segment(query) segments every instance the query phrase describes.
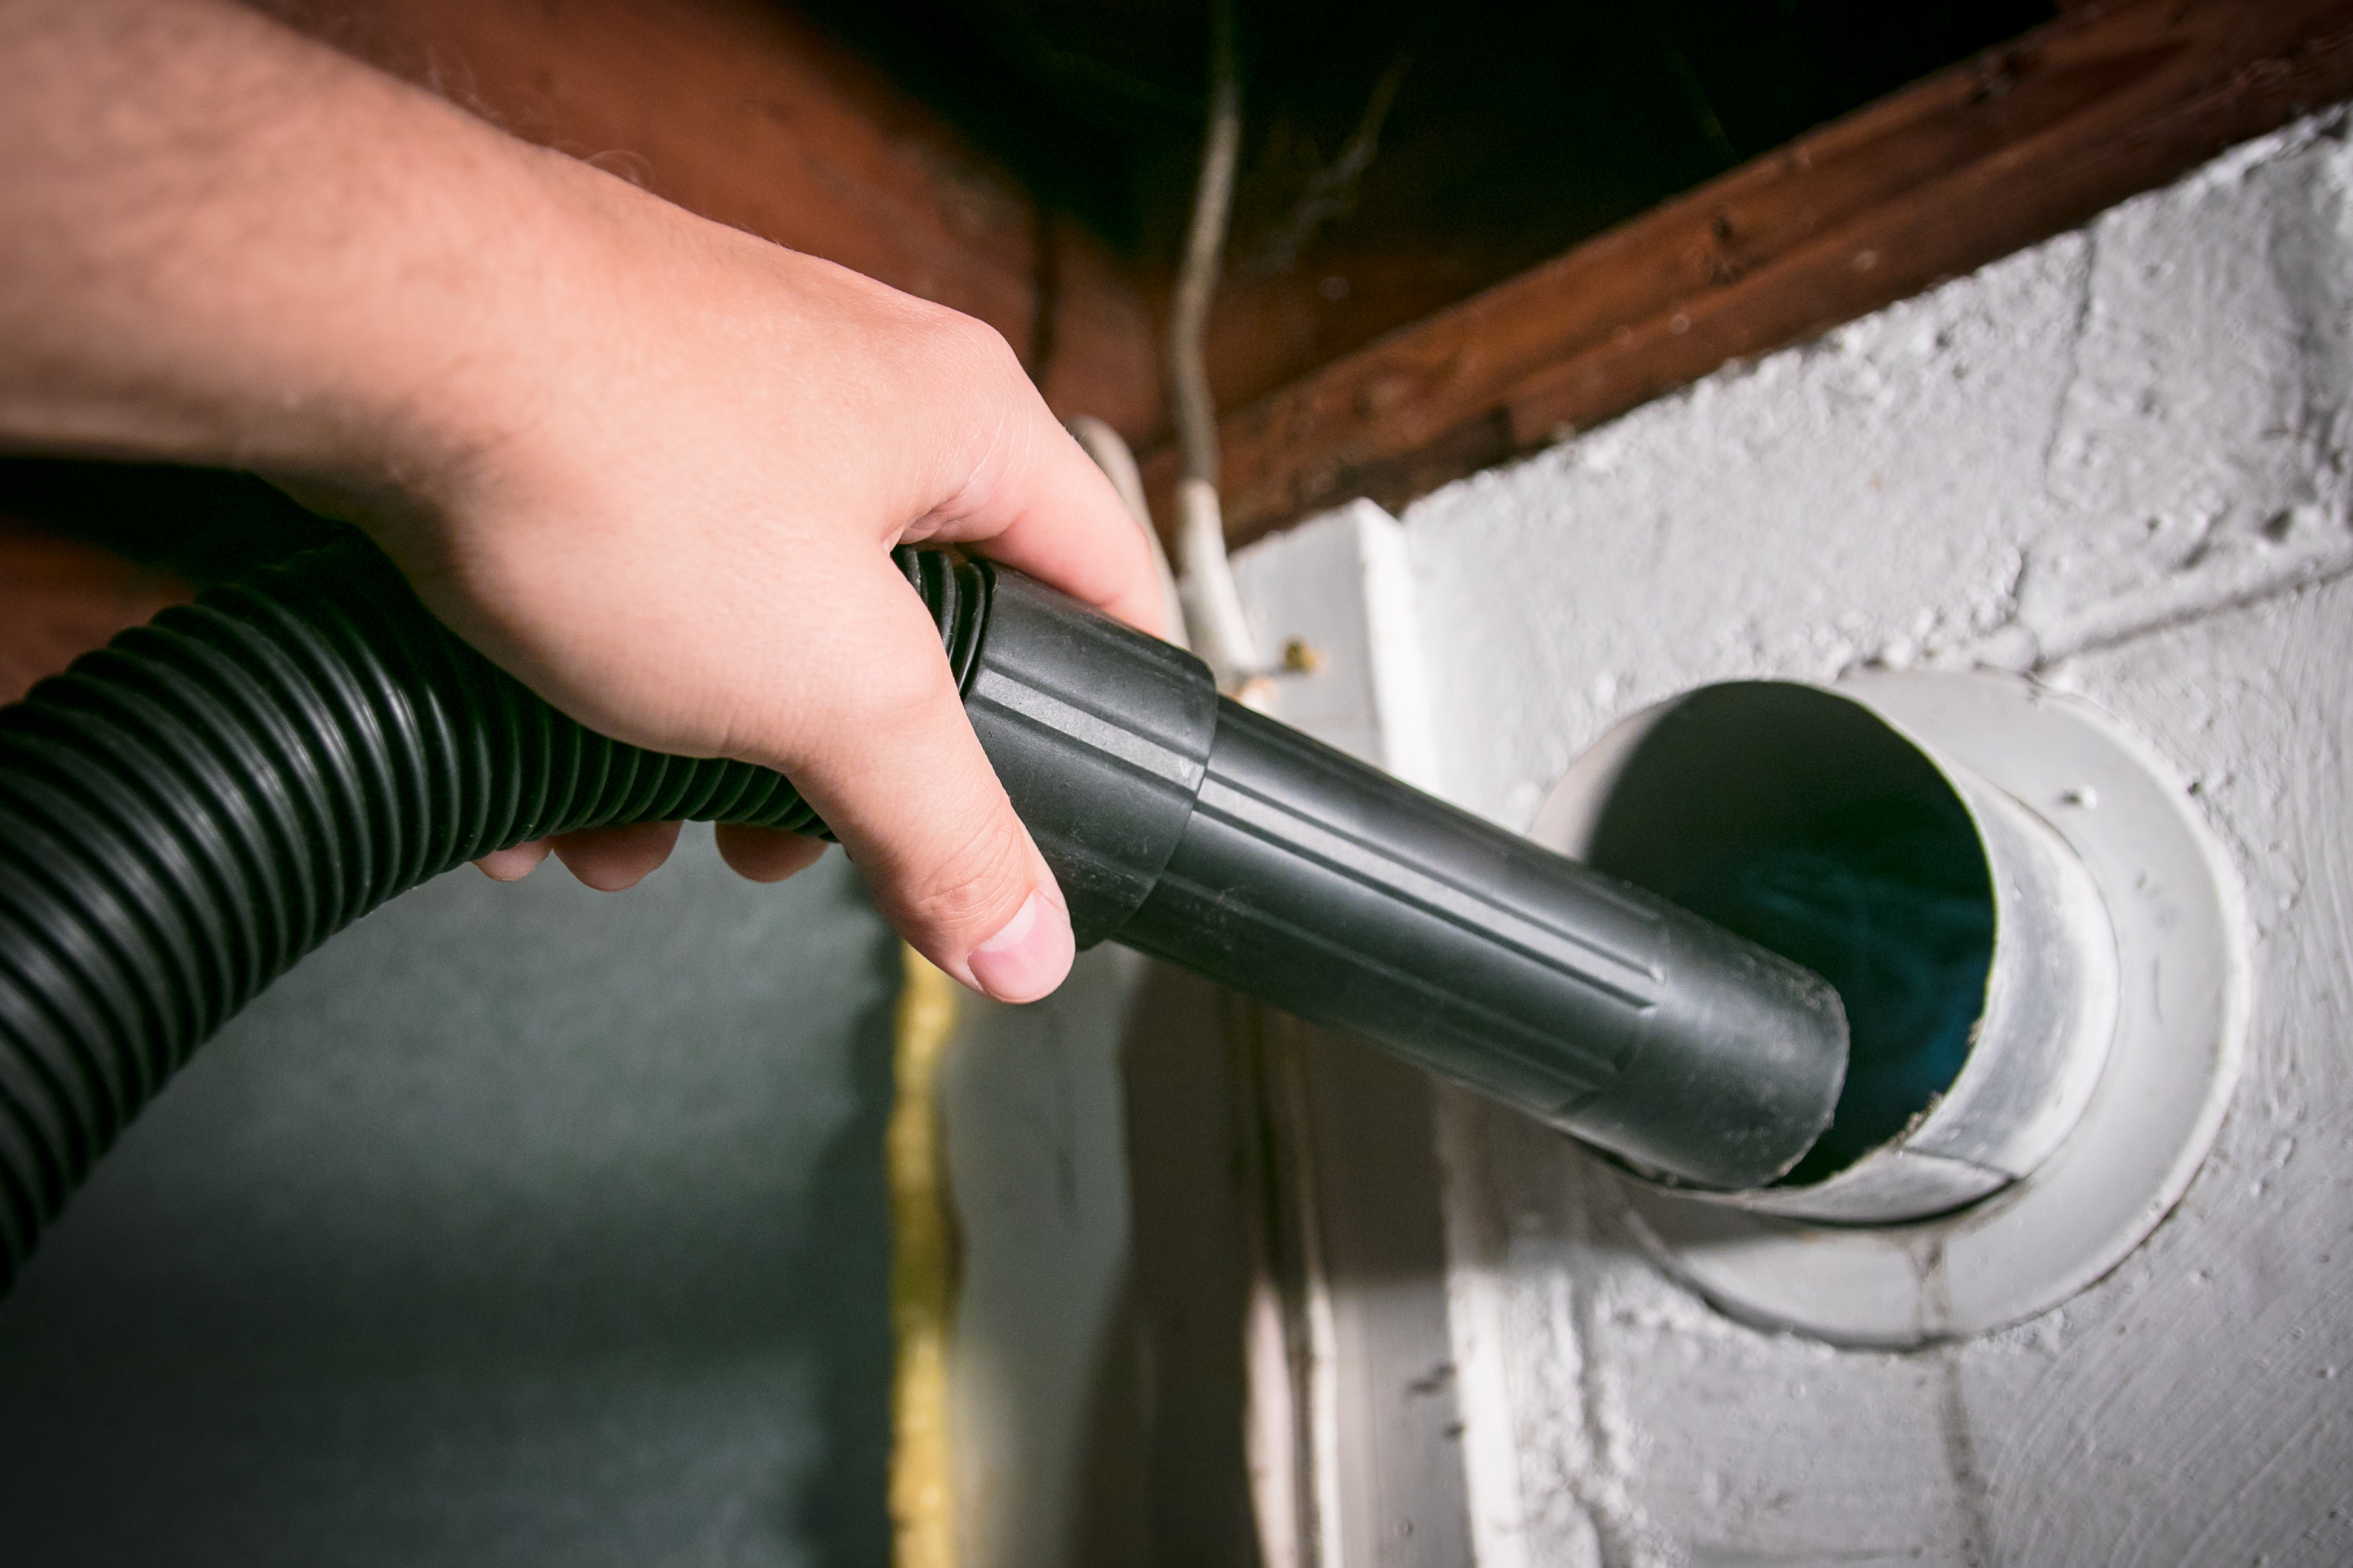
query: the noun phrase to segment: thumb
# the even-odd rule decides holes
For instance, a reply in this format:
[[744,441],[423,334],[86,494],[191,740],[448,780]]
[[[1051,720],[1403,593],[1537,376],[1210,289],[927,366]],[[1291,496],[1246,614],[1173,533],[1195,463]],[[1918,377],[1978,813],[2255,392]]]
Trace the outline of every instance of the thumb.
[[835,661],[787,772],[859,865],[886,918],[918,951],[960,982],[997,1000],[1020,1004],[1044,996],[1060,984],[1073,961],[1074,944],[1065,902],[1050,870],[1008,800],[965,714],[952,671],[930,617],[887,557],[876,556],[873,572],[854,572],[857,610],[836,618],[835,625],[858,628],[861,646]]

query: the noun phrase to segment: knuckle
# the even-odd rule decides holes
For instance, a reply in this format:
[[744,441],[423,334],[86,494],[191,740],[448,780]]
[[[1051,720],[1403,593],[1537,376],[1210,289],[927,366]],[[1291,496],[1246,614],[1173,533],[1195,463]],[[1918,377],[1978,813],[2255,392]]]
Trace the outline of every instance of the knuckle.
[[928,867],[919,868],[906,892],[906,911],[913,920],[950,938],[985,939],[1014,913],[1026,891],[1027,847],[1006,810],[994,809],[984,812],[951,851]]
[[931,306],[924,320],[923,333],[930,353],[967,374],[978,372],[1004,374],[1008,369],[1018,372],[1018,357],[1001,332],[982,320],[945,307]]

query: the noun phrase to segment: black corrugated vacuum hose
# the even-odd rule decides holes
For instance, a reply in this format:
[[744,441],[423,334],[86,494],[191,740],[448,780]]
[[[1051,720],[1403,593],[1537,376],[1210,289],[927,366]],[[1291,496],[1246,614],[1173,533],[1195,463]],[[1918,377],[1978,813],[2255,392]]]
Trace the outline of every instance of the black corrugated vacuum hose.
[[[928,550],[898,557],[934,616],[986,750],[1065,889],[1082,945],[1113,936],[1325,1023],[1356,1030],[1660,1173],[1709,1186],[1753,1185],[1789,1167],[1826,1123],[1844,1065],[1844,1027],[1834,992],[1807,972],[1681,911],[1438,803],[1220,698],[1198,659],[1112,624],[1018,574]],[[825,831],[786,778],[745,763],[666,756],[606,740],[557,712],[437,623],[383,555],[355,542],[312,552],[166,611],[0,712],[0,1268],[12,1279],[47,1224],[121,1131],[205,1038],[305,952],[392,897],[484,853],[566,829],[680,818]]]
[[[815,816],[782,775],[744,763],[667,756],[611,742],[565,717],[439,626],[383,555],[362,543],[315,552],[162,614],[0,713],[0,1268],[12,1275],[90,1166],[195,1048],[271,981],[330,936],[393,897],[488,851],[575,828],[672,819],[715,819],[822,833]],[[906,559],[950,648],[968,666],[985,602],[978,569],[934,553]]]

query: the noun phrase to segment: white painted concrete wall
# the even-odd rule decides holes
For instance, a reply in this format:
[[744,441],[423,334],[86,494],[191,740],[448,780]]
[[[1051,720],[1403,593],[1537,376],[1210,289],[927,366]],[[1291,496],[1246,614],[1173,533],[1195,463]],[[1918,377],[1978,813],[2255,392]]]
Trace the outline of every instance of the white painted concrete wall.
[[1608,1180],[1557,1142],[1497,1111],[1465,1110],[1459,1243],[1493,1290],[1492,1324],[1505,1441],[1474,1431],[1472,1451],[1516,1455],[1514,1473],[1475,1478],[1483,1561],[1531,1564],[2347,1563],[2353,1546],[2353,1056],[2345,1005],[2353,963],[2353,806],[2345,780],[2353,675],[2353,156],[2342,111],[2240,149],[2175,187],[2123,205],[2089,226],[1799,349],[1719,376],[1519,466],[1451,486],[1406,515],[1442,789],[1472,808],[1519,827],[1572,759],[1618,717],[1698,683],[1764,674],[1821,680],[1862,665],[1995,665],[2080,694],[2126,721],[2185,776],[2246,883],[2257,991],[2248,1069],[2220,1141],[2184,1204],[2124,1267],[2061,1310],[1993,1339],[1911,1354],[1845,1352],[1734,1325],[1668,1280],[1634,1249]]

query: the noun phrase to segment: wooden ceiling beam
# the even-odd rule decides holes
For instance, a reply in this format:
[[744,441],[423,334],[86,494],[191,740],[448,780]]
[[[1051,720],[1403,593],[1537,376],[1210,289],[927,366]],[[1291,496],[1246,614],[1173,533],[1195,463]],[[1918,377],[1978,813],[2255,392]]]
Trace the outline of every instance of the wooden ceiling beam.
[[[1600,423],[1730,363],[1798,342],[2075,226],[2122,199],[2168,182],[2231,145],[2353,94],[2353,0],[2124,0],[2072,9],[2056,21],[1822,128],[1536,268],[1347,355],[1220,420],[1229,536],[1238,544],[1359,495],[1397,506],[1452,479]],[[1173,456],[1160,453],[1146,468],[1162,493],[1173,478]]]
[[579,156],[703,215],[979,317],[1006,335],[1059,413],[1094,413],[1136,439],[1154,433],[1163,418],[1155,328],[1144,298],[1099,240],[1043,211],[1023,185],[858,55],[783,5],[733,0],[264,0],[291,23],[405,78],[425,83],[523,138]]

